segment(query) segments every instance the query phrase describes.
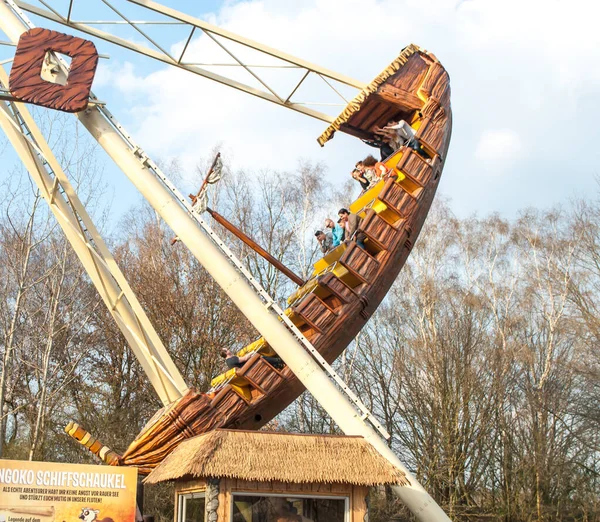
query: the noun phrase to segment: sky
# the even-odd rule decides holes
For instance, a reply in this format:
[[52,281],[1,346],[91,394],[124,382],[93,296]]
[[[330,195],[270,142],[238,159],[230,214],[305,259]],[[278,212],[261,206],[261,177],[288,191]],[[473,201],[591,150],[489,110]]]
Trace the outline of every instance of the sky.
[[[458,216],[495,212],[513,218],[521,208],[565,204],[572,198],[597,196],[600,167],[597,124],[600,117],[600,31],[596,30],[600,14],[600,3],[592,1],[516,0],[279,0],[215,1],[163,0],[164,4],[234,32],[367,83],[391,62],[406,45],[412,42],[434,53],[450,73],[452,93],[453,135],[440,187]],[[164,162],[176,157],[183,167],[184,177],[180,182],[183,193],[202,182],[195,166],[218,148],[233,167],[259,172],[265,168],[291,172],[303,161],[323,163],[329,181],[342,184],[357,160],[374,151],[357,140],[339,133],[322,149],[315,140],[326,127],[325,123],[95,39],[99,52],[111,56],[102,60],[92,89],[151,156]],[[115,211],[124,212],[135,196],[135,189],[106,159],[107,182],[115,188]],[[209,45],[206,36],[198,36],[190,44],[188,54],[207,61],[221,59],[218,48]],[[99,0],[76,0],[74,14],[81,19],[106,19]],[[152,34],[172,51],[181,50],[187,34],[178,34],[176,28],[164,27]],[[142,38],[126,27],[119,33],[140,42]],[[32,17],[34,24],[53,28],[51,23]],[[66,0],[54,0],[51,5],[65,4]],[[123,0],[113,2],[130,9]],[[318,93],[308,88],[307,96]]]

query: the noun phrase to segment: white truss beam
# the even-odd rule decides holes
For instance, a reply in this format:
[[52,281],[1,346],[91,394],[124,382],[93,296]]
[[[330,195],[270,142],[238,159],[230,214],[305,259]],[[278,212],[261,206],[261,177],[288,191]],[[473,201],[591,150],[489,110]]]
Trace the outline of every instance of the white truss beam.
[[[71,14],[74,5],[85,0],[73,0],[69,3],[68,12],[62,13],[51,5],[51,0],[38,0],[43,7],[19,0],[14,3],[25,11],[133,51],[173,66],[226,85],[284,107],[331,124],[337,115],[330,115],[315,109],[310,106],[328,106],[344,107],[348,101],[340,92],[343,85],[358,91],[365,87],[364,83],[231,32],[150,0],[102,0],[115,14],[117,20],[76,21],[72,19]],[[191,63],[183,60],[192,38],[204,33],[232,59],[233,63]],[[174,56],[166,50],[164,45],[148,35],[142,27],[146,25],[163,25],[167,24],[184,26],[189,33],[180,56]],[[311,75],[318,78],[328,98],[332,93],[339,103],[327,103],[321,100],[303,101],[294,99],[300,88]],[[261,72],[262,68],[286,70],[292,68],[302,71],[301,79],[289,89],[276,88]],[[208,66],[243,68],[263,88],[258,88],[230,77],[207,70]],[[162,21],[129,19],[118,6],[124,7],[126,2],[168,18]],[[112,25],[129,25],[145,40],[144,44],[117,36],[107,31],[94,27],[101,24],[106,28]],[[271,65],[248,63],[229,47],[224,42],[234,42],[238,48],[252,49],[258,58],[277,59],[278,64]]]

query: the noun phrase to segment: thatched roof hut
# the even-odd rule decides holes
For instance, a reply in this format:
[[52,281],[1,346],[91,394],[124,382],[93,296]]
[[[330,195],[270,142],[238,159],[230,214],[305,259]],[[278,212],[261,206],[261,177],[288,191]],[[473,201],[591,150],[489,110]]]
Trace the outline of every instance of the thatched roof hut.
[[293,434],[270,432],[217,429],[190,439],[180,444],[144,481],[150,484],[184,478],[226,478],[265,482],[345,484],[366,487],[385,484],[409,485],[405,475],[375,451],[370,444],[361,437]]

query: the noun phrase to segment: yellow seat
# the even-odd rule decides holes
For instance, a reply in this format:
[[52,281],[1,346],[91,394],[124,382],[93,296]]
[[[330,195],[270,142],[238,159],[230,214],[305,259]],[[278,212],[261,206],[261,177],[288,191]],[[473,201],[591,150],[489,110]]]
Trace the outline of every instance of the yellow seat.
[[351,213],[357,214],[364,219],[367,209],[371,208],[378,214],[388,208],[384,203],[377,199],[377,197],[381,191],[385,183],[385,179],[383,179],[364,193],[354,202],[350,205],[349,209]]
[[284,312],[287,317],[294,323],[294,325],[298,327],[304,324],[305,322],[302,317],[295,313],[291,308],[287,308]]
[[[322,298],[326,297],[331,294],[318,285],[317,277],[326,273],[331,272],[353,289],[362,283],[338,262],[347,248],[347,244],[343,243],[317,261],[313,266],[311,277],[306,283],[287,298],[287,304],[291,306],[305,296],[313,292]],[[358,199],[349,206],[350,212],[357,214],[363,219],[367,211],[370,207],[387,222],[393,225],[399,218],[398,214],[377,198],[385,184],[386,180],[382,179],[374,186],[361,195]],[[396,182],[402,185],[409,184],[407,188],[411,193],[419,188],[407,179],[405,175],[397,166],[404,154],[404,150],[399,150],[384,162],[388,169],[392,170],[396,176]],[[412,124],[413,128],[418,128],[421,121],[416,113]],[[285,314],[302,322],[291,310],[287,309]],[[247,353],[248,346],[240,354]]]
[[224,373],[217,376],[211,380],[211,388],[214,388],[226,382],[235,375],[235,368],[233,368]]
[[229,384],[233,390],[249,402],[252,400],[252,387],[249,381],[242,376],[237,375],[237,368],[233,368],[222,374],[214,378],[211,382],[211,388],[215,388],[225,384]]
[[248,402],[252,402],[252,394],[250,386],[241,386],[235,385],[230,383],[233,390],[241,396]]
[[341,263],[337,262],[331,266],[330,271],[337,277],[345,283],[352,288],[354,288],[363,282],[350,273]]
[[290,307],[298,300],[309,293],[314,290],[314,289],[318,284],[316,276],[311,277],[304,285],[290,295],[287,299],[287,303]]
[[276,353],[269,345],[264,338],[259,338],[259,339],[248,345],[242,349],[236,354],[239,356],[243,356],[249,353],[257,352],[264,356],[276,356]]
[[219,386],[223,384],[231,384],[231,385],[244,387],[245,386],[250,386],[250,383],[245,377],[237,375],[237,371],[240,368],[232,368],[224,373],[219,375],[211,380],[211,387],[213,388]]
[[306,284],[291,295],[287,301],[290,307],[294,306],[298,301],[307,295],[313,293],[323,300],[332,295],[331,291],[327,288],[319,285],[318,281],[318,277],[330,272],[332,273],[350,287],[354,288],[362,283],[360,280],[353,275],[342,265],[336,261],[318,274],[313,276]]
[[331,272],[348,284],[353,287],[361,283],[352,276],[350,281],[348,278],[351,274],[338,261],[347,248],[347,245],[343,243],[330,252],[325,256],[317,261],[313,266],[314,268],[310,279],[301,287],[289,296],[287,300],[287,305],[292,306],[299,300],[310,293],[316,293],[321,299],[331,295],[329,291],[318,285],[318,277]]
[[[235,367],[219,375],[211,380],[211,388],[214,388],[226,383],[239,387],[249,386],[249,382],[243,377],[237,376]],[[236,355],[240,357],[250,353],[257,352],[264,356],[276,356],[277,354],[263,338],[259,338],[259,339],[241,349]]]
[[328,253],[322,258],[317,261],[314,265],[313,276],[317,275],[323,272],[340,258],[345,251],[347,246],[344,242],[337,247]]
[[[388,207],[384,202],[379,199],[379,196],[384,187],[386,180],[382,180],[373,187],[367,191],[353,203],[350,205],[349,210],[353,213],[358,214],[361,218],[365,218],[367,210],[372,209],[378,215],[392,226],[401,217],[396,211]],[[396,177],[395,181],[401,185],[405,184],[406,176],[396,166],[404,151],[399,151],[389,159],[386,164],[394,173]],[[415,187],[411,187],[413,190]]]

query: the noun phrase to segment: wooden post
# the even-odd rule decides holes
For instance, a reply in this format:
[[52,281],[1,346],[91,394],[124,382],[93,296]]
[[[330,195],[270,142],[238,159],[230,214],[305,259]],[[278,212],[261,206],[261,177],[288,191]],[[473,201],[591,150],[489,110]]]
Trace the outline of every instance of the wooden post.
[[304,286],[305,281],[289,269],[236,227],[225,218],[215,211],[209,208],[206,209],[214,219],[241,240],[252,249],[299,286]]

